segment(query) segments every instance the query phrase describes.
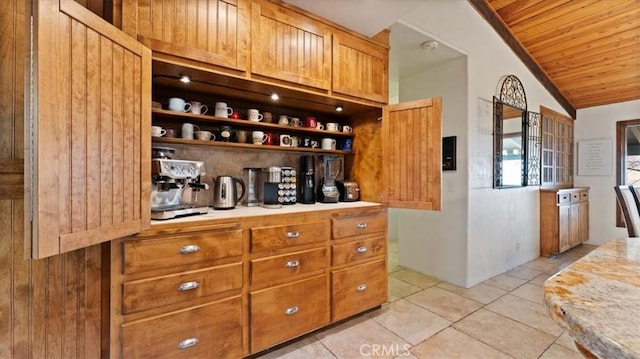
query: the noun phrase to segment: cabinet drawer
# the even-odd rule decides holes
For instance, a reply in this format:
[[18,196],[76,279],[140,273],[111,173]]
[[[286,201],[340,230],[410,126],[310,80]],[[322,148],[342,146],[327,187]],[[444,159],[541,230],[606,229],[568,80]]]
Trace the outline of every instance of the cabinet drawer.
[[326,274],[291,283],[250,293],[251,319],[251,352],[258,351],[318,328],[328,323],[330,318],[328,285]]
[[329,221],[320,221],[293,225],[277,226],[251,228],[251,251],[256,252],[274,250],[308,244],[320,243],[328,240],[330,235]]
[[578,194],[578,202],[588,202],[589,197],[588,192],[589,191],[580,191]]
[[166,238],[159,238],[127,241],[123,243],[123,251],[124,259],[123,270],[125,274],[130,274],[165,268],[175,271],[175,267],[202,263],[206,264],[222,258],[238,256],[242,256],[242,229],[228,231],[208,232],[194,234],[173,236]]
[[378,213],[367,215],[332,219],[333,223],[333,239],[336,239],[348,237],[376,233],[385,232],[387,228],[387,214],[384,212],[376,212]]
[[242,304],[240,296],[181,311],[175,312],[159,317],[123,324],[121,328],[122,358],[239,358],[243,354]]
[[327,268],[329,263],[329,257],[327,248],[320,248],[311,250],[297,252],[289,254],[253,260],[251,262],[251,283],[255,285],[267,284],[294,277],[298,275],[309,273]]
[[381,255],[386,253],[386,237],[375,237],[373,238],[337,244],[332,244],[332,264],[334,266],[363,260],[374,256]]
[[562,192],[564,193],[558,193],[558,198],[557,203],[560,204],[570,203],[571,201],[571,193],[567,192]]
[[148,309],[179,303],[187,305],[192,301],[226,291],[242,288],[242,262],[205,269],[187,272],[148,279],[127,282],[123,283],[123,313],[127,314]]
[[374,262],[360,265],[332,272],[332,305],[333,321],[340,320],[363,311],[384,303],[387,299],[387,277],[385,259]]

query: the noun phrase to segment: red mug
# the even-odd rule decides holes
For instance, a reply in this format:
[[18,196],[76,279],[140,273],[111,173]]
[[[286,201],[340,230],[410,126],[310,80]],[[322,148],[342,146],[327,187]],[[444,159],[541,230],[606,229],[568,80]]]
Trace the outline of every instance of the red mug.
[[271,132],[266,132],[265,135],[266,139],[264,142],[265,145],[274,145],[275,143],[275,134]]
[[241,119],[241,116],[239,112],[235,111],[234,110],[230,116],[229,114],[229,118],[237,119]]
[[306,116],[304,123],[304,127],[311,128],[316,128],[317,124],[317,121],[315,117],[311,116],[307,117]]

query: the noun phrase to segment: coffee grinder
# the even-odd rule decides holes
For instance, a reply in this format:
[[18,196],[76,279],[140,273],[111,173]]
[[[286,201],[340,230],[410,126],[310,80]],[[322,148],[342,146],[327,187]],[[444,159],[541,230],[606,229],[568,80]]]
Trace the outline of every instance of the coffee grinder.
[[315,193],[316,189],[315,180],[315,157],[311,155],[304,155],[306,156],[301,156],[300,161],[301,161],[300,174],[301,202],[304,204],[313,204],[316,202]]
[[337,203],[339,199],[339,192],[336,183],[337,180],[342,171],[342,159],[340,156],[330,155],[325,155],[320,157],[319,175],[320,177],[320,185],[317,192],[318,197],[317,200],[323,203]]

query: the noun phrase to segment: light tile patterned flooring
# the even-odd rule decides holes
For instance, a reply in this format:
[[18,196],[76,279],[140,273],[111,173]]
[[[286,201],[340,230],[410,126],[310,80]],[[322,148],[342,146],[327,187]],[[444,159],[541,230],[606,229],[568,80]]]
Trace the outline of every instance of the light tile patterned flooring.
[[358,358],[492,358],[520,358],[563,359],[582,358],[569,335],[550,319],[543,304],[543,284],[546,279],[595,248],[591,245],[582,245],[553,258],[538,258],[467,289],[416,272],[397,265],[397,242],[389,242],[389,302],[380,309],[351,319],[341,324],[306,336],[286,346],[262,355],[261,359],[282,358],[286,359],[331,358],[347,359]]

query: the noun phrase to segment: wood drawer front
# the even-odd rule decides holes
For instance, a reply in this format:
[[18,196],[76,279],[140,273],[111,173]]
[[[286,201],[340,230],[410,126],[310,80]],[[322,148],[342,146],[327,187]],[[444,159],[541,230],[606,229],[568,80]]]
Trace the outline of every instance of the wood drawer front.
[[257,259],[251,261],[251,283],[255,285],[268,284],[287,279],[292,279],[296,276],[309,273],[327,268],[329,264],[329,252],[327,248],[319,248],[289,254]]
[[329,323],[330,316],[329,309],[329,299],[327,275],[321,275],[291,283],[250,293],[251,319],[250,329],[251,333],[251,351],[255,352],[295,337],[320,327]]
[[256,252],[274,250],[308,244],[319,243],[329,240],[330,232],[330,226],[328,221],[321,221],[292,225],[251,228],[251,252]]
[[[232,298],[150,319],[144,319],[139,321],[123,324],[121,328],[122,358],[240,358],[243,353],[242,302],[241,296]],[[198,343],[180,350],[179,343],[188,344],[190,338],[197,338]]]
[[160,238],[127,241],[123,243],[123,251],[124,259],[123,269],[124,273],[129,274],[164,268],[172,269],[178,266],[212,262],[216,260],[228,257],[241,256],[243,251],[242,244],[242,230],[237,230],[209,232]]
[[387,229],[387,214],[384,212],[378,212],[374,214],[352,217],[340,218],[332,219],[333,223],[333,239],[337,239],[354,236],[385,232]]
[[192,271],[171,275],[127,282],[123,283],[123,314],[128,314],[149,309],[183,302],[186,305],[195,300],[242,287],[242,263],[235,263],[206,269]]
[[561,192],[563,193],[558,193],[557,197],[558,199],[558,204],[563,204],[570,203],[571,201],[571,193],[567,192]]
[[572,192],[572,196],[571,201],[573,203],[583,202],[587,202],[588,200],[588,191],[575,191],[577,192]]
[[377,237],[361,240],[331,245],[332,251],[332,266],[355,262],[386,253],[386,238],[382,236],[383,237]]
[[332,272],[332,305],[333,321],[340,320],[363,311],[384,303],[387,299],[387,277],[385,259],[374,262],[360,265]]

